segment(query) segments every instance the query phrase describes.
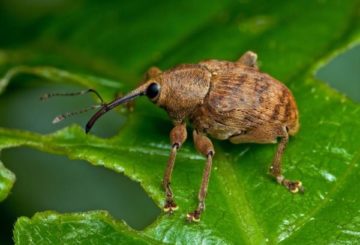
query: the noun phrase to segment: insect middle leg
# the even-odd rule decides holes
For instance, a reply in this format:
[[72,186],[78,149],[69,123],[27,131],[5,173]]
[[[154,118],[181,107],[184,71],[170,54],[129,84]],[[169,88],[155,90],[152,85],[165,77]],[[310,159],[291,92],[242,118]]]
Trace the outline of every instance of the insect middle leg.
[[165,212],[167,212],[171,213],[176,210],[178,208],[175,202],[174,203],[173,193],[170,186],[171,179],[176,157],[176,154],[178,150],[185,141],[187,137],[186,125],[184,124],[181,124],[177,125],[171,130],[170,135],[170,139],[172,147],[171,151],[167,165],[164,175],[163,182],[163,187],[165,191],[166,197],[164,208],[163,208]]
[[198,207],[192,212],[187,214],[187,218],[190,222],[194,221],[195,222],[199,222],[201,213],[205,210],[205,200],[207,192],[210,177],[212,164],[212,160],[215,153],[213,145],[210,139],[204,135],[199,133],[194,130],[193,132],[193,136],[196,149],[203,155],[207,157],[206,164],[204,170],[200,189],[198,195],[198,201],[199,199]]
[[278,146],[278,148],[274,158],[273,161],[272,165],[270,167],[270,172],[276,179],[278,183],[284,186],[290,191],[293,193],[297,193],[298,191],[303,192],[304,190],[301,181],[292,181],[285,178],[282,174],[281,163],[281,159],[283,154],[289,138],[287,130],[284,129],[285,133],[284,136],[282,136]]

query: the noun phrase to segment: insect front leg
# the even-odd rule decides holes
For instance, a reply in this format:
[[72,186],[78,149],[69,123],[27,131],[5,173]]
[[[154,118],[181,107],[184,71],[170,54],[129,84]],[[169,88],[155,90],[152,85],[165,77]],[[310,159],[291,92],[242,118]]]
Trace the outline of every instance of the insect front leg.
[[157,67],[153,66],[154,67],[150,67],[147,71],[144,76],[144,82],[149,80],[150,79],[154,78],[163,72]]
[[187,218],[190,222],[194,221],[195,222],[199,222],[201,213],[205,210],[205,201],[211,172],[212,160],[215,153],[213,145],[210,139],[204,135],[199,133],[194,130],[193,133],[194,143],[197,150],[199,152],[207,158],[202,178],[201,186],[198,194],[198,198],[199,202],[196,210],[192,212],[187,214]]
[[170,139],[172,147],[168,162],[167,161],[167,166],[164,174],[163,183],[163,187],[165,191],[166,197],[164,208],[163,208],[165,212],[171,213],[176,210],[178,209],[178,208],[173,198],[173,193],[170,186],[171,179],[176,157],[176,154],[178,150],[185,141],[187,137],[186,125],[184,124],[181,124],[177,125],[171,130],[170,135]]
[[302,192],[304,191],[301,181],[292,181],[285,178],[282,174],[281,163],[281,159],[283,154],[289,138],[287,130],[284,129],[285,133],[284,136],[282,136],[278,146],[277,152],[276,153],[272,164],[270,167],[270,172],[276,179],[278,183],[284,186],[290,191],[293,193]]

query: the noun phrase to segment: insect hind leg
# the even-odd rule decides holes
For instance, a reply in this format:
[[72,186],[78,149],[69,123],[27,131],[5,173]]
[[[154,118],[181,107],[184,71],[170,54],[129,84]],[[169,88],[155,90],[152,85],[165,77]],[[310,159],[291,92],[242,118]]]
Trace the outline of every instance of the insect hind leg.
[[205,199],[207,194],[208,186],[210,178],[212,163],[213,157],[215,153],[213,145],[210,139],[206,135],[199,133],[194,129],[193,135],[195,146],[198,152],[207,157],[204,169],[200,189],[198,195],[198,206],[194,211],[187,214],[187,220],[190,222],[200,222],[200,217],[202,213],[205,209]]
[[284,129],[284,134],[281,138],[272,164],[270,167],[270,171],[271,175],[275,177],[278,183],[286,187],[290,192],[295,193],[299,192],[304,192],[304,189],[301,181],[292,181],[285,178],[282,174],[281,159],[285,149],[288,142],[289,137],[288,133],[286,129]]

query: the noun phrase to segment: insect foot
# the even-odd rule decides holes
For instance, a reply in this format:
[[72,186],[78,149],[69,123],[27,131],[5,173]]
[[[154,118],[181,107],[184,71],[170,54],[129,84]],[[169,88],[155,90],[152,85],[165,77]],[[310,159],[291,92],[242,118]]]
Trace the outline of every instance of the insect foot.
[[178,206],[176,204],[173,200],[166,200],[166,202],[163,209],[164,211],[165,212],[171,214],[175,211],[178,210]]
[[187,214],[187,220],[190,222],[198,222],[200,221],[200,217],[201,213],[205,210],[205,205],[204,201],[200,201],[198,207],[195,211],[192,212]]
[[198,222],[200,221],[200,217],[201,211],[197,210],[194,210],[196,211],[187,214],[187,220],[190,222]]
[[281,160],[283,154],[286,146],[288,142],[288,138],[289,138],[286,128],[283,128],[283,135],[279,143],[278,148],[276,153],[272,164],[270,167],[270,174],[273,175],[278,183],[286,187],[290,192],[295,193],[301,192],[301,193],[305,192],[301,181],[292,181],[287,179],[282,175]]
[[282,181],[282,185],[284,185],[290,192],[295,193],[301,192],[299,193],[304,193],[304,189],[302,185],[302,182],[300,181],[292,181],[285,179]]

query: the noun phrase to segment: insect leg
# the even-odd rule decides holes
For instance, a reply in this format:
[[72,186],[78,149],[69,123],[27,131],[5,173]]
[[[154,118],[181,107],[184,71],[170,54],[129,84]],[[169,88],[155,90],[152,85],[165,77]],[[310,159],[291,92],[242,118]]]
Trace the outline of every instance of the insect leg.
[[215,153],[213,145],[210,139],[204,135],[197,133],[195,129],[193,132],[193,136],[196,149],[203,155],[207,157],[207,159],[205,167],[203,173],[201,185],[198,195],[198,199],[199,201],[197,209],[192,212],[187,214],[187,217],[188,221],[192,222],[192,221],[196,222],[200,221],[200,217],[201,213],[205,210],[205,201],[211,172],[212,160]]
[[148,81],[150,79],[154,78],[158,75],[162,73],[162,71],[157,67],[153,67],[149,68],[145,74],[144,79],[144,81]]
[[165,191],[166,197],[164,208],[163,208],[165,212],[167,212],[171,213],[177,209],[178,208],[176,204],[173,199],[173,193],[170,186],[171,179],[174,166],[175,162],[176,154],[178,150],[185,141],[187,137],[186,125],[184,124],[179,124],[172,129],[170,133],[170,139],[172,147],[168,162],[167,161],[167,166],[164,174],[163,183],[163,187]]
[[289,137],[286,129],[285,132],[284,136],[282,136],[278,146],[278,148],[274,158],[273,161],[272,165],[270,167],[270,172],[276,179],[278,183],[284,186],[290,191],[293,193],[297,193],[298,191],[303,192],[304,190],[301,181],[291,181],[285,178],[282,174],[281,163],[281,159],[285,149],[288,142]]
[[257,54],[251,51],[247,51],[246,53],[241,56],[237,62],[237,63],[251,67],[258,68],[257,65]]

